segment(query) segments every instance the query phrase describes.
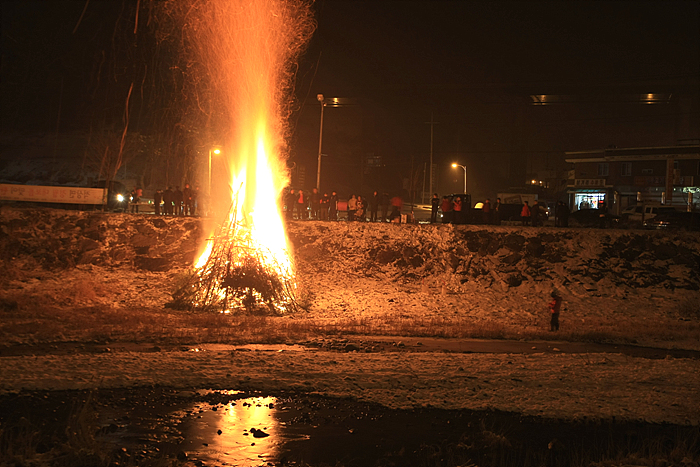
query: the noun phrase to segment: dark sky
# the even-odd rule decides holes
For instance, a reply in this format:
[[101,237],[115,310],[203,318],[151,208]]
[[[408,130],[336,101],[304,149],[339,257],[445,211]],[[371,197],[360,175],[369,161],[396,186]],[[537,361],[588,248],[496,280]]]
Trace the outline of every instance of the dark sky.
[[[533,171],[543,158],[561,159],[562,151],[587,149],[613,144],[624,146],[666,144],[697,135],[698,83],[700,56],[700,1],[549,1],[414,1],[382,0],[360,1],[320,0],[313,5],[319,26],[299,64],[296,93],[301,105],[290,122],[294,131],[291,149],[294,161],[315,174],[319,118],[316,94],[355,99],[357,106],[326,110],[325,150],[330,181],[350,188],[377,183],[366,169],[366,155],[378,155],[398,173],[425,162],[430,149],[429,120],[432,112],[436,121],[434,152],[436,160],[446,163],[458,156],[476,167],[486,159],[504,166],[499,173],[483,172],[500,185]],[[131,81],[140,86],[134,97],[132,127],[144,132],[158,131],[157,123],[179,110],[167,106],[177,85],[168,74],[174,53],[165,42],[153,40],[161,18],[149,18],[151,1],[141,0],[139,32],[133,35],[136,0],[12,0],[2,2],[2,61],[0,65],[3,131],[68,131],[121,121],[125,94]],[[544,109],[531,107],[530,94],[569,95],[573,103]],[[628,97],[649,92],[663,92],[674,97],[665,105],[643,106]],[[443,183],[457,180],[451,171]]]
[[328,86],[337,86],[338,91],[362,94],[369,92],[400,94],[417,88],[429,94],[443,86],[455,88],[499,84],[531,84],[534,88],[561,83],[616,83],[621,81],[678,77],[698,73],[700,37],[699,2],[590,1],[582,2],[553,1],[549,2],[522,1],[512,2],[484,1],[330,1],[317,3],[319,26],[306,59],[320,60],[316,82]]
[[[470,186],[478,187],[479,179],[489,179],[491,186],[513,184],[539,172],[564,168],[563,152],[617,145],[634,146],[675,144],[678,139],[699,136],[692,129],[698,121],[698,81],[700,61],[700,2],[602,2],[336,1],[317,2],[319,26],[303,59],[297,91],[311,109],[300,117],[297,130],[299,152],[315,153],[311,139],[304,148],[301,137],[318,125],[316,94],[359,99],[361,109],[326,109],[324,135],[324,161],[343,177],[349,166],[354,174],[361,170],[347,162],[358,152],[402,160],[404,165],[396,168],[405,174],[409,158],[419,167],[427,160],[430,149],[430,113],[440,123],[434,127],[434,161],[447,165],[454,160],[471,165]],[[573,103],[554,107],[533,108],[530,94],[564,95]],[[663,92],[674,97],[669,105],[640,105],[640,93]],[[460,173],[446,169],[436,184],[448,192],[461,184]],[[362,120],[364,148],[351,150],[346,147],[359,136],[348,130],[352,120]],[[693,113],[692,125],[679,115]],[[344,147],[334,147],[337,138],[346,143]]]

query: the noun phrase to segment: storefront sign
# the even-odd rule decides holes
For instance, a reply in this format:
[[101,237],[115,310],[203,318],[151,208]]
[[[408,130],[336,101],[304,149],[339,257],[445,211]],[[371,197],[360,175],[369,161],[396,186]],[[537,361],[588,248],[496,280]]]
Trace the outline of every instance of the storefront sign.
[[0,199],[4,200],[55,203],[84,204],[103,204],[106,199],[106,189],[98,188],[64,187],[24,185],[0,184]]
[[605,185],[605,179],[575,179],[575,187],[604,187]]
[[[662,175],[658,176],[634,176],[634,186],[650,186],[661,187],[665,186],[666,182],[666,175]],[[694,186],[694,176],[676,176],[673,181],[673,185],[678,186]]]

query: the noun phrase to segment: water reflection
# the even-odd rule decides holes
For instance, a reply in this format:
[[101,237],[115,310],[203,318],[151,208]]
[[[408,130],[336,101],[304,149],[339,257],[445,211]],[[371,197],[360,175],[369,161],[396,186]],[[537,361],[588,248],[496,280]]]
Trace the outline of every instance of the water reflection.
[[287,441],[294,438],[300,439],[288,433],[283,433],[283,427],[286,423],[281,418],[275,397],[251,397],[214,405],[204,404],[194,407],[188,416],[184,417],[180,429],[184,440],[181,446],[192,457],[210,464],[217,461],[221,465],[258,466],[262,462],[275,460],[279,455],[281,446]]

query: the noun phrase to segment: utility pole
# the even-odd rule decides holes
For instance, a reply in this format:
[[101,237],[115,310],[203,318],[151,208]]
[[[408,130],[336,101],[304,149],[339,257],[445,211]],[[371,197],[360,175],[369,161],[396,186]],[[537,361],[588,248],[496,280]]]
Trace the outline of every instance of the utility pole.
[[425,189],[425,185],[426,169],[425,164],[424,162],[423,173],[423,180],[422,189],[421,204],[426,204],[425,197],[424,198]]
[[[438,123],[434,121],[433,111],[431,114],[431,118],[430,122],[423,122],[430,125],[430,171],[429,190],[430,196],[432,196],[433,190],[433,154],[434,132],[434,125]],[[421,198],[424,202],[423,196]]]

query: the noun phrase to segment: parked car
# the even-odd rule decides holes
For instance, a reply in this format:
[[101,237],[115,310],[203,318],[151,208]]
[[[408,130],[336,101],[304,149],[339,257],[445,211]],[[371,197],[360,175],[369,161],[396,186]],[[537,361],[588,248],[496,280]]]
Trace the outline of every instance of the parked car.
[[108,183],[106,180],[102,180],[95,182],[92,186],[92,188],[108,188],[107,203],[107,209],[111,211],[118,211],[127,212],[129,207],[129,192],[122,183],[114,180]]
[[591,227],[609,228],[618,226],[621,217],[610,214],[603,210],[595,209],[580,209],[571,213],[568,218],[570,226]]
[[644,220],[652,219],[660,213],[677,212],[675,208],[670,206],[652,205],[643,205],[639,205],[631,206],[622,211],[621,216],[623,221],[633,223],[635,222],[640,223]]
[[646,229],[681,230],[700,231],[700,213],[696,212],[683,212],[674,210],[668,212],[660,213],[650,219],[646,219],[643,224]]

